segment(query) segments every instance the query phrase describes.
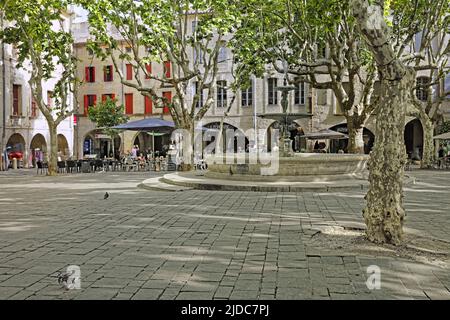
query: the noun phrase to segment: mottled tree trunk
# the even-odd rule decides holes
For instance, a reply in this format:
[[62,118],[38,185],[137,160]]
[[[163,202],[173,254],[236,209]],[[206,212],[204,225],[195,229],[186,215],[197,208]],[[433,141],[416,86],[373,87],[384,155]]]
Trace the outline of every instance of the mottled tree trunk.
[[348,137],[349,135],[348,144],[348,153],[359,154],[363,154],[364,152],[363,130],[363,127],[359,125],[355,126],[352,122],[350,118],[349,120],[351,121],[347,121],[348,127]]
[[421,115],[419,118],[421,122],[423,129],[423,152],[421,164],[421,168],[431,168],[435,157],[434,146],[433,136],[434,132],[434,125],[430,118],[425,115]]
[[369,189],[366,196],[367,204],[363,211],[363,215],[367,226],[366,234],[369,240],[378,243],[385,243],[400,244],[403,233],[402,227],[405,214],[403,203],[403,186],[404,168],[407,158],[403,135],[405,123],[406,108],[409,101],[409,92],[414,80],[412,73],[408,72],[402,79],[397,81],[382,79],[381,90],[381,102],[377,111],[376,122],[376,138],[369,162]]
[[52,176],[57,174],[57,154],[58,150],[57,139],[57,127],[54,123],[48,122],[50,137],[50,144],[48,168],[48,175]]

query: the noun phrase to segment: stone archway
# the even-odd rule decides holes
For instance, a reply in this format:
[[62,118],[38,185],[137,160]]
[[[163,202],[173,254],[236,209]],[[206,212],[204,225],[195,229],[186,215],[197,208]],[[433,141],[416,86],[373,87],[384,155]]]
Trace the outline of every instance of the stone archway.
[[[233,150],[233,152],[248,152],[249,144],[249,140],[242,130],[231,124],[224,122],[223,127],[221,142],[223,152],[229,151]],[[219,135],[218,134],[220,127],[220,122],[212,122],[202,126],[207,129],[209,129],[199,136],[203,138],[203,151],[207,148],[211,148],[213,143],[215,144],[216,139]],[[212,153],[214,153],[217,151],[213,148]]]
[[414,160],[418,160],[422,159],[423,149],[423,128],[420,120],[416,118],[408,122],[405,126],[404,133],[404,137],[406,150],[408,157]]
[[19,168],[24,166],[23,164],[25,160],[26,162],[26,155],[25,140],[22,135],[18,133],[13,133],[9,138],[6,145],[7,152],[9,161],[12,161],[13,158],[17,158],[18,162],[17,164]]
[[62,134],[58,134],[57,137],[57,143],[58,157],[59,155],[62,159],[62,160],[66,159],[70,156],[70,152],[68,143],[66,137]]
[[47,144],[44,136],[43,135],[38,133],[39,134],[34,135],[32,139],[30,144],[30,148],[32,156],[32,164],[35,168],[37,160],[38,161],[44,161],[46,157],[47,153]]
[[[364,152],[364,153],[369,154],[372,149],[374,144],[375,136],[370,130],[365,127],[363,129]],[[338,153],[339,150],[343,150],[347,153],[348,139],[341,139],[337,140],[330,140],[330,153]],[[335,131],[346,134],[348,134],[347,123],[342,123],[331,127],[328,129]]]

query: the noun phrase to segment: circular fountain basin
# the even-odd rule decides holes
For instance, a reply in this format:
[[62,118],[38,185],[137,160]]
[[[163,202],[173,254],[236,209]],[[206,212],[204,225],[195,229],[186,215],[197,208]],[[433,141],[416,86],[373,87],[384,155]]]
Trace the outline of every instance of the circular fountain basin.
[[308,153],[296,153],[290,157],[280,157],[260,156],[256,161],[256,154],[253,158],[251,154],[229,154],[226,156],[212,156],[207,158],[208,167],[208,171],[204,176],[216,179],[266,181],[322,181],[354,179],[367,179],[368,172],[366,166],[369,156],[357,154],[330,154]]

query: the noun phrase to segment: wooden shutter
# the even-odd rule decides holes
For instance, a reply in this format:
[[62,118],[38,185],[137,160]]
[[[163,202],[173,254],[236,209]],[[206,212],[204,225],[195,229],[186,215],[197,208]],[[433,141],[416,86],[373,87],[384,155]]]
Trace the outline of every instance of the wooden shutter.
[[170,78],[171,76],[171,65],[170,61],[164,61],[164,70],[165,76],[166,78]]
[[147,64],[145,65],[146,71],[147,73],[145,78],[147,79],[151,78],[148,76],[151,75],[152,71],[152,67],[150,62],[149,64]]
[[145,102],[145,114],[152,114],[152,102],[151,98],[147,97],[149,96],[144,96]]
[[128,114],[133,114],[133,94],[131,93],[127,94],[125,94],[125,113]]
[[127,80],[132,80],[133,76],[133,71],[132,64],[126,64],[126,76]]
[[84,95],[84,115],[86,116],[88,113],[89,101],[89,97],[88,95]]
[[[167,92],[163,92],[163,97],[167,99],[169,103],[171,102],[172,94],[173,93],[169,91]],[[163,109],[163,113],[167,114],[170,113],[169,109],[169,105],[167,104],[165,104]]]

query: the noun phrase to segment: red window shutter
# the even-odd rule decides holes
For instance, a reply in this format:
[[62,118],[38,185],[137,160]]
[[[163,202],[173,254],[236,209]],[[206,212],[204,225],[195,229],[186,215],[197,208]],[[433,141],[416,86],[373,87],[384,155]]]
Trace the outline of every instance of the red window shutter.
[[126,64],[126,79],[128,80],[132,80],[133,75],[132,64]]
[[165,76],[166,78],[170,78],[171,76],[171,65],[170,61],[165,61],[164,64],[164,68]]
[[87,115],[88,113],[89,101],[89,97],[88,95],[84,95],[84,115]]
[[111,99],[114,100],[115,98],[115,94],[111,94]]
[[107,94],[102,94],[102,102],[106,101],[108,96]]
[[103,70],[104,72],[104,82],[108,81],[107,80],[107,66],[105,66]]
[[145,102],[145,114],[152,114],[152,102],[151,98],[150,98],[146,96],[144,96]]
[[125,113],[128,114],[133,114],[133,94],[129,93],[131,94],[125,94]]
[[146,71],[147,73],[145,78],[147,79],[151,78],[148,76],[151,75],[152,71],[152,67],[150,62],[149,64],[147,64],[145,65]]
[[95,67],[92,67],[92,77],[91,82],[95,82]]
[[87,82],[91,82],[90,77],[89,78],[90,72],[89,67],[85,67],[85,81]]
[[[166,98],[169,103],[171,102],[172,94],[172,92],[168,91],[170,92],[163,92],[163,97]],[[170,113],[169,108],[170,107],[166,104],[165,104],[163,109],[163,113],[167,114]]]
[[110,69],[110,80],[113,81],[113,74],[114,74],[113,70],[113,66],[111,64]]

